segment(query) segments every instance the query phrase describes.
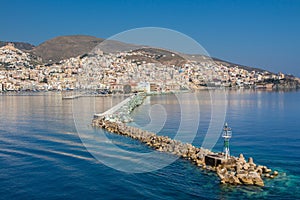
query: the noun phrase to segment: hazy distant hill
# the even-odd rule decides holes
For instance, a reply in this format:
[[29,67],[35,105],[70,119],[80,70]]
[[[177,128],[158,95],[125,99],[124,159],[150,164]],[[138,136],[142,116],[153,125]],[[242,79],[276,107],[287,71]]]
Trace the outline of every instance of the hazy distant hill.
[[215,62],[218,64],[222,64],[226,66],[233,67],[238,66],[240,68],[244,69],[248,71],[254,71],[263,72],[267,71],[267,70],[256,68],[242,65],[233,63],[231,62],[226,61],[216,58],[212,58],[214,61]]
[[31,52],[39,57],[41,57],[44,63],[50,63],[57,62],[61,60],[79,56],[89,52],[100,43],[104,40],[102,39],[91,36],[78,35],[74,35],[72,36],[62,36],[54,38],[43,43],[37,46],[33,49],[32,48]]
[[221,65],[229,67],[235,67],[237,66],[248,71],[254,71],[263,72],[267,70],[256,68],[250,67],[230,62],[215,58],[202,55],[191,55],[174,52],[162,49],[147,47],[145,48],[141,48],[134,50],[136,52],[141,51],[139,52],[144,52],[144,54],[148,55],[147,57],[143,56],[127,56],[128,59],[133,59],[137,61],[143,61],[155,63],[161,63],[167,65],[174,65],[181,66],[181,65],[186,63],[187,60],[191,60],[201,62],[213,62],[217,64],[217,65]]
[[5,46],[9,43],[13,43],[16,48],[22,50],[32,50],[35,46],[31,44],[23,42],[10,42],[0,41],[0,47]]

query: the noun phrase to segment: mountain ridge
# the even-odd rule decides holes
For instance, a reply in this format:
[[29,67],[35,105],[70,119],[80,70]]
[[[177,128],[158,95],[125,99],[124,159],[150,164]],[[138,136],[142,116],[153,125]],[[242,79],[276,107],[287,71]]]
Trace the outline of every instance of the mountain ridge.
[[[66,35],[52,38],[36,46],[25,42],[6,42],[0,41],[0,47],[11,43],[18,49],[23,50],[34,55],[34,56],[39,57],[44,64],[49,64],[58,62],[62,60],[71,58],[86,54],[92,52],[98,45],[106,51],[104,52],[110,52],[110,49],[124,51],[139,49],[145,47],[140,45],[129,44],[117,41],[111,41],[96,37],[87,35]],[[221,59],[220,58],[210,57],[214,62],[227,66],[233,67],[237,66],[248,71],[252,71],[269,72],[268,70],[257,68],[239,64]],[[154,53],[159,53],[162,49],[150,47]],[[194,54],[192,55],[184,54],[191,59],[196,59]],[[183,62],[170,62],[169,63],[179,64]],[[201,57],[204,55],[195,55]]]
[[76,57],[84,54],[91,51],[94,47],[101,43],[104,39],[98,38],[93,36],[79,35],[74,35],[70,36],[59,36],[46,41],[37,46],[30,51],[32,53],[41,58],[44,63],[49,63],[58,62],[61,60],[67,59],[72,57]]

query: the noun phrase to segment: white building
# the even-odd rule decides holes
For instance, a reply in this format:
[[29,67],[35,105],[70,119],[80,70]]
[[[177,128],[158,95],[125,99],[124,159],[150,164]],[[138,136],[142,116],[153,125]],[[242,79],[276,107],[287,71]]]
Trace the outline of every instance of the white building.
[[138,89],[138,91],[142,91],[148,93],[150,93],[150,83],[148,82],[139,82],[137,87]]

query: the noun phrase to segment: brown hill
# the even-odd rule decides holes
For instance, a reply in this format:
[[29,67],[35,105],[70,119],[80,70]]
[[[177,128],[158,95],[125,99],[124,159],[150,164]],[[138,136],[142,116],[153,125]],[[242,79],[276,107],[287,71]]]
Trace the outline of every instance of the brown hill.
[[[36,56],[42,58],[42,63],[53,63],[61,61],[61,60],[86,54],[98,49],[104,52],[109,53],[132,50],[135,51],[142,51],[147,54],[147,57],[143,56],[128,56],[127,59],[150,62],[166,64],[167,65],[175,65],[179,66],[185,63],[186,59],[191,60],[200,61],[209,60],[214,62],[220,64],[230,67],[239,66],[239,67],[249,71],[255,70],[258,71],[263,71],[265,70],[245,66],[225,61],[220,59],[214,58],[210,58],[206,56],[200,55],[190,55],[179,53],[174,53],[168,50],[164,50],[159,48],[152,47],[148,47],[143,45],[131,44],[110,40],[106,40],[91,36],[81,35],[72,35],[70,36],[62,36],[51,39],[35,47],[31,50],[29,52]],[[19,49],[23,49],[21,45]]]
[[58,62],[61,60],[82,55],[89,52],[97,46],[97,45],[103,41],[103,39],[97,38],[92,36],[78,35],[75,35],[71,36],[62,36],[54,38],[43,43],[31,50],[31,54],[32,53],[37,56],[42,58],[43,63],[53,63]]

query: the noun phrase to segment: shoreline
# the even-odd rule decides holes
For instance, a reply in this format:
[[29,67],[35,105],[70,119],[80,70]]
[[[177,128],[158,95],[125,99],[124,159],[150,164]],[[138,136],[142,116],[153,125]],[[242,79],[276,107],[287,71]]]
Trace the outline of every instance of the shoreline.
[[[239,91],[268,92],[296,92],[300,91],[300,88],[278,89],[272,89],[252,88],[231,88],[223,87],[225,88],[211,87],[213,88],[208,87],[206,88],[201,88],[190,90],[175,91],[161,92],[152,92],[147,94],[147,96],[162,95],[170,94],[183,93],[197,92],[206,91],[216,91],[220,90],[231,91]],[[82,92],[78,90],[62,91],[58,91],[52,90],[50,91],[0,91],[0,96],[41,96],[45,94],[58,94],[62,95],[76,93]],[[132,93],[126,94],[122,93],[110,94],[92,94],[92,90],[90,93],[82,94],[81,97],[104,97],[125,96],[129,96],[137,93]]]
[[191,144],[178,141],[172,139],[167,136],[159,136],[152,132],[146,131],[135,127],[129,126],[126,123],[132,120],[129,115],[134,109],[142,104],[146,96],[142,94],[137,94],[130,97],[130,100],[113,113],[101,115],[95,115],[92,124],[93,127],[102,128],[109,132],[129,137],[139,141],[153,149],[161,152],[170,153],[176,155],[180,158],[188,160],[193,164],[203,169],[216,172],[216,173],[220,179],[220,183],[224,184],[241,185],[254,185],[262,187],[264,186],[264,179],[270,178],[274,178],[278,175],[278,171],[273,171],[267,167],[255,164],[252,157],[250,157],[247,162],[242,154],[238,157],[231,156],[227,159],[224,159],[224,153],[216,153],[206,149],[196,147]]

